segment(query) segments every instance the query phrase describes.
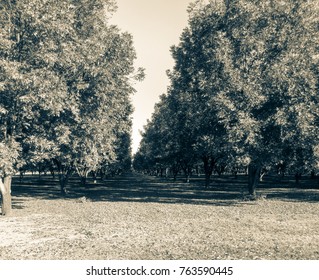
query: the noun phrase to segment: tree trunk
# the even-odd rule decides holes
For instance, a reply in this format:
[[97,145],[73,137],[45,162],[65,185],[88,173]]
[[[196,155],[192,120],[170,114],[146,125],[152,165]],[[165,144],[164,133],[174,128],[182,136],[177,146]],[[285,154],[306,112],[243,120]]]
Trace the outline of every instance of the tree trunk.
[[65,182],[65,179],[63,174],[59,174],[59,178],[60,188],[61,193],[63,196],[66,195],[66,191],[65,184],[66,186]]
[[232,171],[232,175],[233,174],[235,179],[239,178],[238,177],[237,173],[238,175],[238,171],[235,167]]
[[183,169],[185,176],[185,182],[188,183],[190,182],[190,175],[191,171],[189,167],[187,167]]
[[91,173],[92,175],[94,184],[98,183],[97,182],[97,178],[98,174],[97,176],[97,171],[92,171]]
[[69,176],[68,174],[59,174],[59,179],[61,191],[61,193],[64,197],[67,193],[66,187],[68,182]]
[[177,177],[177,172],[173,172],[173,180],[176,181]]
[[207,157],[204,157],[203,160],[204,165],[205,177],[205,188],[208,188],[210,183],[210,179],[212,172],[210,170],[209,165],[209,161]]
[[190,176],[189,172],[187,172],[185,178],[185,182],[188,183],[190,182]]
[[20,184],[22,181],[24,176],[24,172],[22,171],[21,170],[19,174],[19,178]]
[[298,188],[300,184],[300,182],[302,175],[300,172],[297,172],[295,175],[295,183]]
[[81,183],[81,187],[83,187],[87,188],[86,179],[88,178],[86,176],[82,176],[80,177]]
[[164,169],[165,168],[161,168],[160,171],[160,177],[163,177]]
[[209,188],[211,175],[210,173],[206,173],[205,171],[205,187],[206,189]]
[[50,172],[53,180],[54,178],[55,180],[55,175],[54,168],[50,168]]
[[169,168],[166,168],[165,171],[165,177],[168,178],[169,172]]
[[259,181],[262,182],[263,180],[263,178],[266,174],[266,170],[264,169],[265,170],[261,170],[260,174],[260,178]]
[[179,172],[179,168],[175,165],[172,166],[173,180],[176,181],[178,172]]
[[205,178],[205,188],[208,188],[210,184],[211,175],[212,175],[215,165],[216,161],[213,158],[206,156],[202,158],[204,166]]
[[252,165],[252,164],[248,166],[248,187],[249,195],[256,196],[256,189],[258,185],[260,176],[260,170],[261,170],[260,166]]
[[41,167],[38,167],[38,179],[41,179]]
[[215,169],[219,177],[225,172],[226,166],[224,165],[218,165],[220,166],[216,166]]
[[1,201],[1,214],[4,215],[10,215],[12,211],[12,205],[11,190],[11,186],[12,176],[9,175],[5,176],[3,180],[0,177],[0,188],[2,200]]

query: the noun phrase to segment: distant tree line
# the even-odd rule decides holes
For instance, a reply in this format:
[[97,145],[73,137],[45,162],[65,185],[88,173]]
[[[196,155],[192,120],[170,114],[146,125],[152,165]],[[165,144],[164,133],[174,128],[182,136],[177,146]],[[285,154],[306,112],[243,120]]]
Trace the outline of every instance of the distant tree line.
[[189,23],[182,33],[179,44],[170,49],[175,62],[174,70],[167,72],[171,82],[167,94],[162,95],[150,120],[145,127],[140,147],[134,158],[134,169],[144,171],[162,170],[167,168],[175,175],[182,170],[187,178],[192,170],[199,164],[205,174],[207,187],[213,172],[222,172],[226,170],[236,173],[239,168],[248,168],[248,190],[250,195],[254,196],[262,171],[273,168],[282,173],[286,171],[293,172],[298,179],[304,173],[318,171],[319,141],[319,46],[319,6],[317,0],[286,0],[282,1],[234,0],[216,0],[214,1],[197,1],[189,6]]
[[130,34],[121,32],[117,27],[109,23],[109,18],[116,9],[116,3],[112,0],[5,0],[0,2],[0,187],[2,199],[2,214],[9,214],[11,210],[11,182],[13,173],[34,170],[50,169],[58,173],[62,193],[65,193],[65,188],[71,174],[75,172],[81,177],[83,184],[89,173],[104,174],[114,170],[131,167],[131,151],[130,144],[132,107],[129,96],[134,92],[132,85],[134,80],[143,79],[143,69],[135,69],[133,63],[136,55]]

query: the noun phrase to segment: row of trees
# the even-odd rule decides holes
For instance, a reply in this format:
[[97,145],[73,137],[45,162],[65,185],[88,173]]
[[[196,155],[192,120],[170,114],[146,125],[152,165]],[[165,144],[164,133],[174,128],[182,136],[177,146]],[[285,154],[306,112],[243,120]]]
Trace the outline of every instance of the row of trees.
[[179,45],[172,47],[171,52],[175,62],[174,70],[167,72],[171,82],[167,94],[162,96],[151,119],[146,125],[140,148],[134,159],[134,168],[140,170],[159,168],[170,168],[175,175],[182,168],[187,177],[196,163],[201,162],[206,175],[206,187],[214,170],[222,171],[226,167],[231,170],[243,166],[248,166],[248,189],[250,194],[254,196],[262,168],[272,166],[283,167],[298,174],[318,168],[319,86],[319,7],[316,0],[259,1],[255,0],[216,0],[212,1],[197,1],[189,7],[189,24],[181,35]]
[[5,0],[0,2],[0,187],[2,198],[2,215],[10,214],[11,208],[11,179],[14,172],[29,170],[41,164],[51,166],[58,171],[62,194],[64,193],[69,176],[76,171],[84,182],[89,172],[105,172],[113,165],[125,164],[130,166],[130,144],[132,107],[129,96],[134,92],[133,82],[143,78],[143,69],[134,69],[133,62],[136,57],[130,33],[121,33],[116,26],[109,24],[109,18],[116,9],[116,3],[112,0]]

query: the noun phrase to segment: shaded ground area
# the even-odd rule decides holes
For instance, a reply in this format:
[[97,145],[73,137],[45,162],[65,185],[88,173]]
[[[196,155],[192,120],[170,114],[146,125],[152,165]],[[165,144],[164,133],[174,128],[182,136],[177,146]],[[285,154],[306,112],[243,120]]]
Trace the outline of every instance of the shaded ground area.
[[170,179],[152,177],[139,174],[125,174],[123,176],[96,183],[89,181],[89,188],[79,188],[78,178],[71,178],[68,197],[64,198],[60,196],[58,182],[49,177],[28,176],[20,184],[18,178],[14,178],[13,197],[14,208],[12,217],[0,217],[0,259],[319,259],[319,218],[318,189],[302,186],[298,188],[291,186],[292,178],[275,183],[276,178],[270,178],[262,184],[259,191],[265,198],[255,201],[244,201],[242,198],[245,193],[246,176],[241,176],[236,180],[230,177],[214,177],[210,190],[203,189],[203,178],[192,178],[191,183],[186,184],[179,180],[175,183]]
[[[80,198],[84,196],[94,201],[130,201],[149,202],[172,203],[211,204],[217,204],[225,205],[237,203],[247,192],[247,176],[241,175],[236,178],[228,175],[222,176],[213,176],[211,184],[208,189],[204,189],[204,178],[195,176],[191,178],[191,183],[185,183],[181,177],[174,181],[170,178],[150,176],[137,173],[129,173],[113,178],[109,178],[103,181],[99,180],[93,184],[93,179],[88,180],[87,188],[80,187],[79,178],[75,177],[71,178],[68,187],[68,194],[66,199]],[[281,178],[277,176],[266,176],[258,189],[258,193],[264,197],[276,199],[286,199],[317,202],[319,201],[319,190],[317,181],[306,177],[297,187],[292,176]],[[51,199],[56,199],[61,198],[59,184],[57,178],[52,178],[52,176],[34,176],[28,175],[20,182],[19,178],[14,178],[12,190],[13,194],[16,198],[13,203],[16,208],[23,207],[21,203],[21,197],[33,197]]]
[[[233,184],[231,188],[227,187],[229,181],[225,180],[223,188],[215,187],[206,191],[200,182],[195,180],[190,184],[186,184],[179,180],[176,183],[169,179],[160,178],[138,174],[125,174],[119,177],[111,178],[104,181],[98,181],[94,184],[92,180],[88,180],[87,188],[81,187],[79,183],[79,178],[71,178],[68,188],[68,194],[66,199],[76,199],[84,196],[93,201],[121,201],[175,203],[208,204],[230,204],[235,203],[241,197],[241,184],[237,185]],[[58,181],[50,176],[43,176],[39,178],[36,176],[26,176],[21,183],[18,178],[14,178],[12,191],[15,198],[15,207],[23,207],[19,201],[23,197],[33,197],[49,199],[57,199],[61,198]]]

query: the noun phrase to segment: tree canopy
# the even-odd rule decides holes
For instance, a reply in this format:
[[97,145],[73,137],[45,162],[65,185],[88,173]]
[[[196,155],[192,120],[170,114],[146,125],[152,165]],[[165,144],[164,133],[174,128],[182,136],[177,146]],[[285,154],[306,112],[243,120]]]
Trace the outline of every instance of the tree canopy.
[[[60,173],[61,192],[64,192],[68,177],[75,170],[82,177],[86,177],[89,172],[96,171],[130,156],[130,150],[126,149],[126,156],[117,146],[124,141],[122,135],[128,135],[126,141],[130,142],[132,107],[130,97],[134,90],[132,81],[144,78],[142,69],[135,69],[133,63],[136,57],[131,34],[120,32],[119,27],[109,24],[109,18],[117,8],[114,0],[77,1],[71,0],[54,1],[50,0],[21,1],[7,0],[0,3],[0,114],[0,158],[3,159],[0,169],[1,181],[11,177],[17,170],[27,169],[43,162],[53,162]],[[3,201],[10,192],[10,185],[1,188]],[[10,211],[10,203],[3,203],[2,213]]]
[[[291,1],[220,0],[216,1],[197,1],[189,6],[189,23],[182,33],[179,44],[172,47],[172,55],[175,61],[174,69],[169,72],[171,83],[161,108],[175,108],[168,113],[169,117],[157,132],[164,139],[170,136],[169,141],[178,145],[162,147],[155,144],[156,150],[148,151],[148,158],[155,159],[158,149],[162,149],[161,154],[171,154],[177,162],[187,157],[190,166],[202,159],[208,182],[212,170],[227,163],[230,169],[239,164],[249,166],[249,192],[254,195],[261,168],[282,162],[295,172],[303,172],[317,168],[318,122],[319,111],[318,80],[318,55],[319,15],[317,1]],[[160,114],[155,114],[146,129],[139,154],[139,159],[145,148],[145,143],[152,147],[151,143],[158,140],[149,137],[151,128],[163,120]]]

